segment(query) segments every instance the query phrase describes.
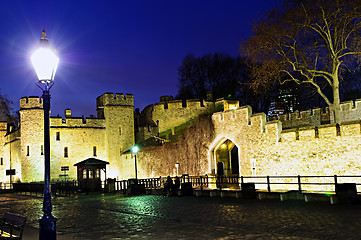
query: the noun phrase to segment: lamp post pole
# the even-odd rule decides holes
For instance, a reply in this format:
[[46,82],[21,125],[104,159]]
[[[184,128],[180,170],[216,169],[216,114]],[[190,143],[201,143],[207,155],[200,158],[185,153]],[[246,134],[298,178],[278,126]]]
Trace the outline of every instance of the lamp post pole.
[[137,155],[135,153],[135,178],[138,179],[137,176],[137,157],[136,159]]
[[44,89],[38,85],[43,91],[42,97],[43,101],[44,119],[44,182],[43,215],[39,220],[39,240],[56,240],[56,218],[52,214],[52,210],[50,182],[50,125],[49,120],[50,116],[50,89],[53,85],[53,81],[59,60],[55,52],[51,49],[47,39],[45,31],[43,29],[39,47],[32,55],[31,59],[39,80],[37,83],[44,84]]
[[44,165],[45,169],[44,178],[44,188],[43,211],[43,217],[39,220],[40,226],[39,239],[42,240],[48,239],[51,240],[56,239],[56,218],[52,214],[51,192],[50,189],[50,126],[49,122],[50,106],[50,97],[49,84],[45,82],[45,88],[42,95],[43,100],[44,118]]
[[138,182],[137,178],[138,180],[137,175],[137,157],[136,159],[137,155],[138,150],[139,152],[139,147],[136,145],[135,145],[131,148],[131,152],[134,154],[135,158],[135,177]]

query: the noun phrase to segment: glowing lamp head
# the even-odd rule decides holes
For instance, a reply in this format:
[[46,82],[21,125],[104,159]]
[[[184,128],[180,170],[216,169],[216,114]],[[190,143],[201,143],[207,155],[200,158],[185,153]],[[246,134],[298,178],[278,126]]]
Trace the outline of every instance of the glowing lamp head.
[[139,150],[138,145],[137,147],[136,145],[132,147],[131,150],[131,151],[133,154],[137,154],[137,153]]
[[31,57],[31,61],[33,65],[39,80],[39,81],[43,83],[47,82],[51,82],[55,79],[54,78],[57,68],[59,61],[59,59],[56,53],[50,46],[46,37],[45,36],[45,32],[43,29],[43,36],[41,39],[41,43],[38,49],[35,50]]

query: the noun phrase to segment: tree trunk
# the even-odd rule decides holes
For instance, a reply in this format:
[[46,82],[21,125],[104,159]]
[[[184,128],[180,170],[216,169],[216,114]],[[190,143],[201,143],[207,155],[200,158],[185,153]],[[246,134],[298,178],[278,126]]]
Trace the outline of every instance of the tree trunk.
[[337,74],[334,78],[333,93],[333,104],[329,107],[333,110],[334,118],[334,123],[341,123],[341,113],[340,102],[339,85],[338,77]]

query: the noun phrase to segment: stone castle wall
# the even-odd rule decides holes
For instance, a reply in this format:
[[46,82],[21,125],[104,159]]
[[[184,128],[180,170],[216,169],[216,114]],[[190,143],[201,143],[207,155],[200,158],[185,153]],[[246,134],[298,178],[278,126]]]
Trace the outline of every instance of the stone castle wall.
[[239,105],[238,101],[230,100],[219,99],[215,101],[195,100],[188,100],[183,103],[182,100],[174,100],[163,102],[158,103],[154,105],[152,116],[153,121],[155,122],[159,121],[159,131],[161,135],[164,131],[170,130],[174,135],[174,129],[179,126],[190,121],[194,121],[200,114],[210,114],[214,112],[220,111],[227,110],[231,108],[237,108]]
[[27,182],[39,181],[43,180],[44,172],[44,157],[41,153],[41,149],[45,143],[43,142],[44,136],[44,112],[42,109],[42,99],[38,97],[30,97],[26,98],[20,98],[20,121],[21,119],[20,134],[21,138],[20,145],[20,154],[21,168],[15,171],[20,171],[21,175],[21,180],[26,179]]
[[[64,127],[52,126],[50,130],[51,150],[51,175],[53,180],[62,179],[59,175],[64,174],[61,170],[61,166],[69,166],[69,171],[66,173],[69,174],[69,179],[77,180],[77,174],[76,169],[73,165],[88,158],[97,158],[103,160],[108,161],[107,151],[105,145],[105,132],[103,128],[90,128],[78,127],[74,128],[70,127]],[[68,155],[66,157],[63,150],[67,148]],[[96,148],[96,152],[94,156],[94,146]],[[60,138],[60,140],[57,140],[57,133]]]
[[[71,117],[71,109],[66,109],[64,119],[60,117],[50,117],[51,168],[51,176],[53,180],[65,180],[59,176],[65,173],[61,171],[61,166],[69,166],[68,179],[77,179],[76,167],[72,166],[76,163],[92,157],[110,162],[110,168],[114,167],[119,160],[121,152],[130,148],[134,143],[133,95],[129,94],[124,95],[117,93],[107,93],[97,97],[97,106],[98,118]],[[6,134],[6,124],[0,124],[0,132],[4,132],[0,138],[0,142],[4,147],[0,147],[0,158],[4,157],[4,164],[0,166],[1,173],[5,173],[5,170],[11,168],[16,169],[16,175],[12,180],[19,180],[27,182],[38,181],[43,181],[44,177],[44,138],[43,134],[44,130],[44,116],[42,99],[38,97],[25,97],[20,100],[20,121],[21,125],[18,131]],[[4,174],[0,176],[0,182],[9,182],[8,177]],[[110,169],[113,174],[119,174]]]
[[[0,179],[6,179],[6,177],[5,172],[7,168],[8,170],[8,162],[3,160],[6,158],[4,157],[6,152],[5,147],[0,147],[0,160],[3,159],[2,165],[0,161]],[[0,122],[0,146],[5,146],[5,137],[7,130],[7,123],[5,122]]]
[[[323,176],[328,174],[333,182],[332,175],[360,175],[361,171],[361,121],[344,122],[340,125],[336,124],[329,124],[283,130],[281,121],[267,122],[265,113],[253,114],[251,107],[246,106],[237,109],[214,113],[212,118],[197,124],[191,127],[202,129],[198,132],[187,131],[185,135],[175,144],[170,144],[160,147],[142,149],[137,158],[138,162],[138,176],[143,178],[163,176],[176,174],[175,163],[179,163],[179,175],[184,173],[198,175],[213,175],[216,171],[217,161],[215,152],[218,147],[227,140],[232,141],[238,148],[240,168],[240,176],[295,176],[299,175],[308,176]],[[309,186],[303,188],[310,190],[334,190],[332,186],[328,187]],[[129,172],[134,173],[134,159],[128,156]],[[315,178],[303,180],[312,182],[320,180]],[[351,182],[355,179],[339,180]],[[201,141],[200,146],[195,143]],[[296,183],[293,187],[297,189]],[[195,147],[191,147],[193,143]]]
[[[157,147],[153,147],[141,148],[139,153],[137,155],[138,178],[159,177],[159,176],[176,175],[176,163],[179,163],[178,174],[200,175],[208,172],[209,170],[207,155],[210,142],[214,137],[213,126],[210,115],[202,115],[197,118],[194,125],[188,128],[186,132],[176,143],[172,143]],[[123,154],[119,162],[120,174],[117,179],[135,178],[135,162],[134,155],[130,153],[127,154]]]
[[[318,127],[308,127],[283,131],[281,122],[266,122],[263,114],[250,116],[251,111],[247,108],[221,113],[217,113],[213,115],[213,119],[215,127],[215,135],[219,137],[214,140],[213,145],[220,141],[220,137],[232,140],[239,147],[240,169],[240,174],[244,176],[251,176],[251,161],[255,162],[256,166],[256,175],[263,176],[269,175],[280,176],[312,175],[316,176],[327,175],[331,176],[336,175],[359,175],[361,171],[361,151],[360,147],[361,134],[360,121],[345,122],[340,125],[334,124],[322,125]],[[237,129],[236,133],[233,129]]]
[[106,93],[101,96],[97,98],[97,110],[99,114],[101,111],[104,118],[105,136],[105,149],[106,149],[108,158],[110,162],[109,168],[115,168],[116,163],[117,163],[116,159],[119,159],[120,154],[124,151],[129,150],[133,146],[135,142],[134,127],[134,102],[133,95],[129,94],[125,95],[121,94]]
[[[296,111],[292,113],[281,115],[278,116],[278,120],[282,122],[282,125],[284,129],[299,127],[312,126],[318,126],[323,124],[332,123],[334,122],[333,114],[327,106],[325,109],[318,108],[301,111]],[[361,120],[361,99],[354,101],[343,102],[340,104],[341,112],[341,122],[346,122],[356,120]]]
[[[20,140],[19,135],[20,137],[19,131],[17,131],[12,134],[7,135],[7,131],[12,129],[8,129],[9,125],[5,122],[0,122],[0,133],[2,137],[0,137],[0,146],[2,146],[0,149],[0,182],[5,183],[10,181],[10,176],[6,176],[6,170],[13,169],[20,169],[18,168],[21,164],[19,155],[20,145]],[[12,175],[11,180],[13,183],[17,178],[21,176],[21,172],[19,170],[14,177]]]
[[22,166],[21,150],[20,131],[18,130],[10,134],[6,135],[4,139],[3,155],[3,168],[4,166],[3,174],[1,179],[5,179],[4,183],[5,182],[10,182],[10,176],[5,176],[7,170],[11,169],[15,169],[15,176],[11,176],[11,182],[16,182],[20,180],[22,175],[22,169],[21,164]]
[[[138,171],[138,178],[156,177],[176,174],[176,163],[179,164],[178,175],[185,174],[196,175],[213,174],[217,172],[217,148],[228,139],[238,147],[240,169],[239,173],[244,176],[257,175],[340,175],[351,174],[360,175],[361,167],[361,127],[360,122],[361,110],[360,101],[342,103],[342,124],[324,124],[332,122],[329,111],[317,109],[281,116],[275,121],[268,121],[264,113],[253,114],[250,106],[239,107],[238,102],[221,99],[213,102],[189,100],[184,106],[181,101],[167,100],[154,106],[151,119],[155,122],[159,121],[159,132],[174,134],[178,130],[183,133],[177,137],[177,141],[163,146],[143,148],[137,155]],[[50,124],[52,179],[59,179],[61,166],[69,166],[69,179],[76,179],[76,169],[73,165],[92,156],[110,163],[107,167],[107,177],[115,177],[119,180],[135,177],[135,157],[128,151],[134,143],[134,128],[133,95],[107,93],[97,98],[97,118],[86,118],[72,117],[70,108],[66,110],[65,118],[51,117]],[[9,177],[4,175],[5,169],[16,168],[16,175],[12,180],[31,181],[42,181],[44,171],[42,150],[43,144],[43,121],[42,100],[38,97],[29,97],[20,99],[21,129],[6,135],[6,123],[0,123],[0,132],[5,133],[0,139],[0,157],[4,158],[3,165],[0,165],[0,182],[8,182]],[[143,135],[153,134],[155,126],[150,131],[143,125],[140,130]],[[181,129],[179,127],[190,122],[192,123]],[[66,147],[68,156],[64,156]]]

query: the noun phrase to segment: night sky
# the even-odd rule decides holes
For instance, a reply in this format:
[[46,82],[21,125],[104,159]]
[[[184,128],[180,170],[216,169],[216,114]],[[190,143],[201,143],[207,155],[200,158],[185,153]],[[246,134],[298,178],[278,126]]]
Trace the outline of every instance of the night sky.
[[0,1],[0,70],[1,92],[14,102],[13,106],[15,110],[19,110],[19,98],[26,96],[41,96],[41,91],[35,84],[37,78],[30,62],[31,52],[38,42],[44,27],[49,41],[59,52],[60,62],[55,79],[55,84],[51,90],[51,101],[52,115],[64,115],[65,108],[71,108],[73,116],[96,114],[95,98],[105,92],[134,93],[135,107],[142,110],[145,106],[159,102],[159,97],[163,95],[176,95],[178,78],[177,70],[186,54],[201,55],[218,52],[226,53],[232,56],[239,54],[239,43],[250,35],[252,21],[274,6],[276,0],[188,0],[96,1],[20,1]]

